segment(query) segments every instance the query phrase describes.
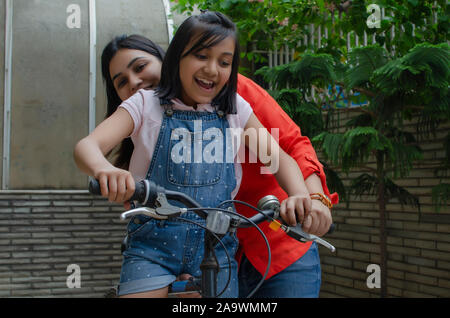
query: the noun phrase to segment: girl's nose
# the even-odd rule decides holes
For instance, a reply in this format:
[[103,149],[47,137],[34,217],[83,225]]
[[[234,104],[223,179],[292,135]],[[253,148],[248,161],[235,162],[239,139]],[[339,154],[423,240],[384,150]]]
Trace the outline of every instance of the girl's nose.
[[218,74],[217,63],[215,61],[211,61],[206,65],[205,70],[205,72],[210,76],[215,76]]

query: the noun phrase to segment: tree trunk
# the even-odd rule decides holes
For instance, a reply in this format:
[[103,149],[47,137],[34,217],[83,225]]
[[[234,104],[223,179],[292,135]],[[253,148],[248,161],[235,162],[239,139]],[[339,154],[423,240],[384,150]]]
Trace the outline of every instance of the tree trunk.
[[378,185],[378,199],[380,226],[379,224],[380,247],[380,259],[381,281],[380,297],[383,298],[387,297],[387,245],[386,222],[386,214],[385,216],[386,208],[385,188],[384,167],[384,154],[378,150],[376,157],[377,157],[377,178],[379,182]]

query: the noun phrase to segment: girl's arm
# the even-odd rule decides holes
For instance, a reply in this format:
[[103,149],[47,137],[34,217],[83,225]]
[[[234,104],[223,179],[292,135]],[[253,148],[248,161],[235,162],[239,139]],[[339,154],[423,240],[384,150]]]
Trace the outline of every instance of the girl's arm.
[[114,167],[104,156],[109,152],[125,138],[129,136],[132,132],[134,127],[134,123],[128,112],[122,108],[118,108],[116,112],[99,124],[89,135],[78,142],[74,150],[74,159],[79,169],[83,172],[97,179],[100,184],[102,196],[107,197],[110,201],[119,203],[128,200],[134,192],[135,184],[134,180],[130,172]]
[[[251,151],[257,155],[259,160],[266,166],[271,167],[271,171],[281,187],[287,193],[289,197],[281,203],[280,210],[281,217],[292,226],[296,225],[296,218],[302,224],[304,219],[310,212],[312,203],[302,174],[298,166],[297,162],[283,151],[273,137],[269,133],[265,127],[261,124],[254,114],[251,114],[246,124],[243,137],[246,145]],[[245,137],[251,135],[256,132],[256,142],[250,138]]]

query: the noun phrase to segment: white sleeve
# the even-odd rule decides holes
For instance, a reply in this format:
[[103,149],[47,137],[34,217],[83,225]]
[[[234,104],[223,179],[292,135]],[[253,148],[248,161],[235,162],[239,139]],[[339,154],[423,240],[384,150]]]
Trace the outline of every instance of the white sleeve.
[[239,118],[239,124],[241,128],[244,128],[248,120],[253,112],[253,110],[248,102],[243,99],[239,94],[236,94],[236,102],[237,114]]
[[130,136],[134,136],[141,126],[143,121],[144,98],[145,91],[140,90],[126,100],[122,102],[122,104],[118,106],[121,107],[128,111],[133,120],[134,124],[133,131]]

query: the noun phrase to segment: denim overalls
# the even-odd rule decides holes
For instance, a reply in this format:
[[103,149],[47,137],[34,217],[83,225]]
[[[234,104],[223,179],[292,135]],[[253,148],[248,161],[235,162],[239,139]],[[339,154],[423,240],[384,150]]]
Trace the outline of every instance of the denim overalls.
[[[204,207],[216,207],[222,201],[231,199],[231,193],[236,185],[234,162],[226,162],[225,157],[231,146],[226,140],[226,130],[229,126],[226,117],[220,112],[201,112],[172,110],[171,104],[165,104],[165,100],[160,101],[165,108],[160,131],[146,178],[167,189],[182,192],[192,197]],[[183,220],[187,219],[205,225],[205,221],[191,211],[174,220],[157,220],[144,216],[136,216],[131,219],[128,228],[128,238],[127,249],[123,252],[124,257],[120,279],[118,294],[122,295],[143,292],[162,288],[169,285],[182,273],[187,273],[197,277],[202,275],[199,268],[204,252],[204,230],[200,227]],[[226,236],[222,239],[231,257],[231,280],[227,289],[221,297],[238,297],[237,264],[234,258],[238,243],[234,234]],[[219,265],[217,292],[222,291],[228,279],[228,259],[222,246],[219,243],[216,247],[216,255]],[[222,158],[216,162],[211,162],[210,158],[216,158],[222,151]],[[183,206],[182,204],[168,200],[171,205]]]

